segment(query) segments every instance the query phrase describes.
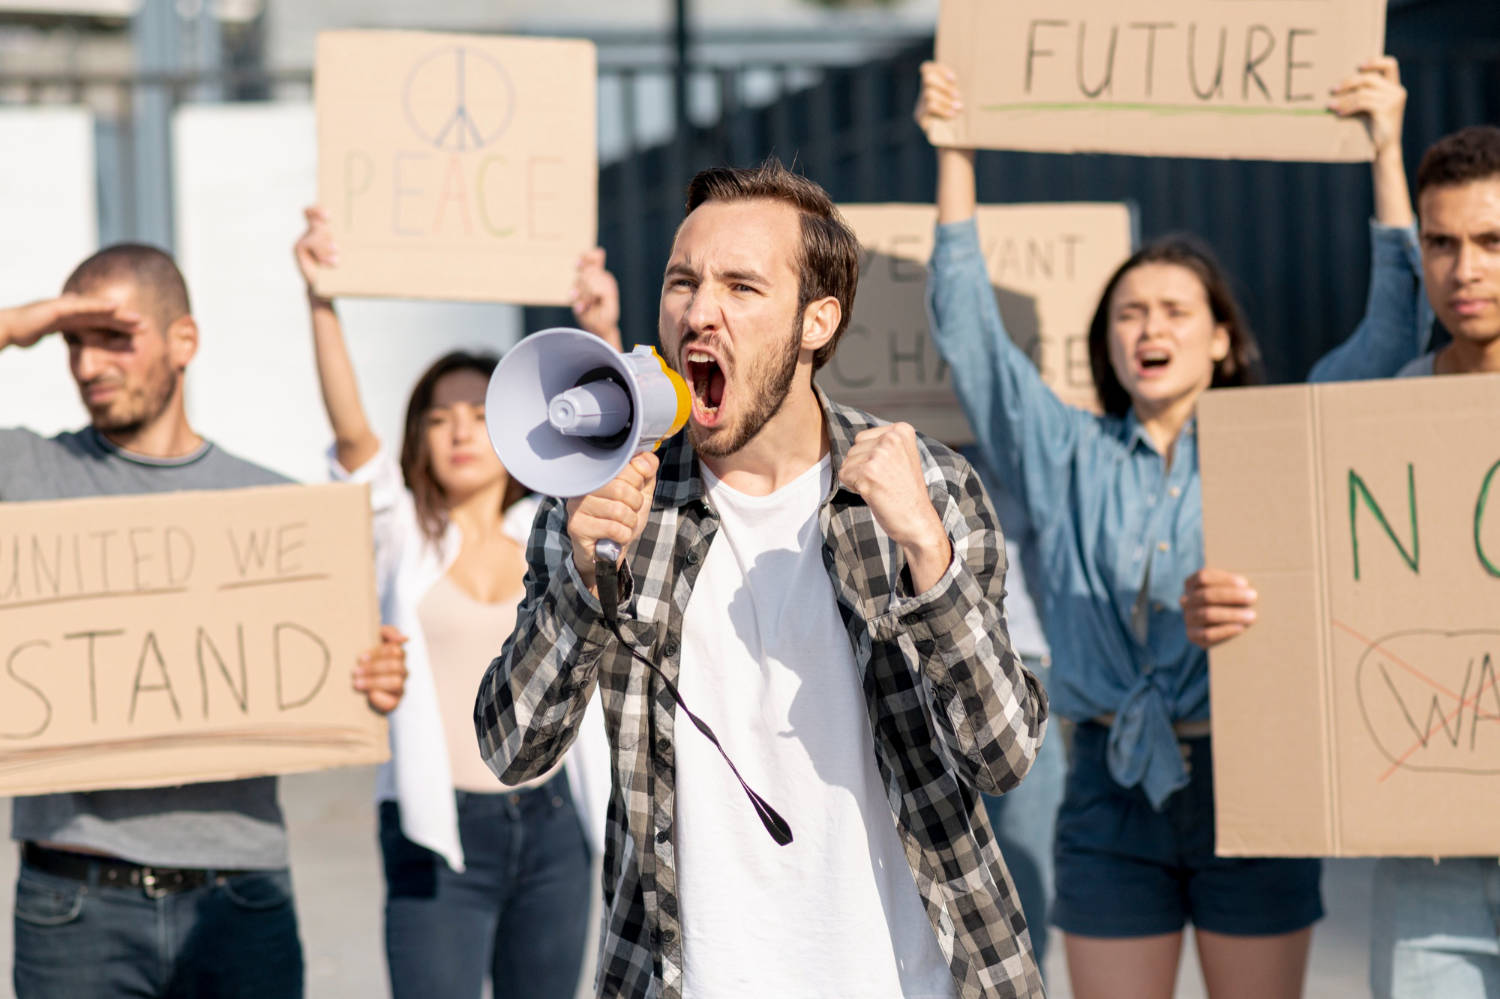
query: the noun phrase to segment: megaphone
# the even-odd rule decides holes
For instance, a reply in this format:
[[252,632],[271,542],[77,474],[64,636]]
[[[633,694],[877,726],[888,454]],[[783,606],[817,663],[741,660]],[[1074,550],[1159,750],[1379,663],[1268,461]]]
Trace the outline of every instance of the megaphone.
[[505,355],[492,374],[486,393],[486,426],[492,444],[509,474],[536,492],[557,497],[576,497],[596,491],[620,474],[635,454],[655,448],[683,428],[692,410],[686,382],[650,347],[640,346],[624,354],[590,333],[570,328],[552,328],[527,336]]

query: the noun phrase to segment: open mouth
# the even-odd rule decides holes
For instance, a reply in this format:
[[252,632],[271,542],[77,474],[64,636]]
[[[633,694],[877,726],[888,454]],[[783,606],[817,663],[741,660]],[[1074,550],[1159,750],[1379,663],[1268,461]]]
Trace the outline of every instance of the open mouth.
[[1155,347],[1146,347],[1137,351],[1136,358],[1138,366],[1143,372],[1154,372],[1164,368],[1171,363],[1171,355],[1169,351],[1163,348]]
[[713,356],[704,351],[691,349],[686,352],[685,361],[686,374],[693,400],[694,415],[700,424],[711,426],[717,422],[720,407],[723,403],[727,384],[724,372],[719,363]]

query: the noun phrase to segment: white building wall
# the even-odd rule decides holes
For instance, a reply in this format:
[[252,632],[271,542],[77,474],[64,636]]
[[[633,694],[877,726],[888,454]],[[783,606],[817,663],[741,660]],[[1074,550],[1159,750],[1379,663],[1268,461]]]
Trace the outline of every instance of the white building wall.
[[[95,250],[96,218],[93,117],[82,108],[46,108],[0,109],[0,165],[0,273],[0,306],[55,296],[74,266]],[[60,337],[50,336],[29,349],[8,348],[0,352],[0,427],[25,426],[48,435],[81,426],[88,419],[68,371],[66,350]]]

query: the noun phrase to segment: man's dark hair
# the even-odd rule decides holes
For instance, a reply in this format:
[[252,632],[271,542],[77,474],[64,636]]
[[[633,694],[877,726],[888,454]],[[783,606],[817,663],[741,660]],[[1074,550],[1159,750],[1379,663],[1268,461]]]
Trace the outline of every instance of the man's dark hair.
[[1443,137],[1427,149],[1418,167],[1416,183],[1416,195],[1418,199],[1426,188],[1437,186],[1452,186],[1491,178],[1500,179],[1500,128],[1486,125],[1468,127]]
[[1091,371],[1102,410],[1109,415],[1122,416],[1130,411],[1133,402],[1118,378],[1109,356],[1110,308],[1112,297],[1124,276],[1136,267],[1148,264],[1169,264],[1184,267],[1198,278],[1203,287],[1214,321],[1225,326],[1229,339],[1229,348],[1225,358],[1215,363],[1211,387],[1258,385],[1262,380],[1260,353],[1257,342],[1231,290],[1224,271],[1207,247],[1190,237],[1169,235],[1138,250],[1114,272],[1102,293],[1089,329],[1089,350]]
[[816,183],[784,167],[776,158],[769,158],[753,168],[716,167],[697,173],[688,186],[685,216],[709,201],[773,200],[787,204],[799,211],[801,242],[797,266],[799,274],[798,320],[811,302],[827,297],[836,298],[843,314],[832,338],[814,353],[814,368],[821,368],[832,355],[851,318],[859,271],[859,242],[825,190]]
[[185,280],[171,256],[157,247],[135,243],[120,243],[103,248],[79,264],[66,280],[63,289],[65,293],[86,292],[105,283],[122,279],[132,282],[141,294],[143,305],[152,309],[163,333],[172,322],[191,313]]

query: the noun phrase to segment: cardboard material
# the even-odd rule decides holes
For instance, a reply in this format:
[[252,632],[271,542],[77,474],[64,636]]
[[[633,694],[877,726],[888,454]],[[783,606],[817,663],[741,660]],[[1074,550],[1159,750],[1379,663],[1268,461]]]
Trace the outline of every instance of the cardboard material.
[[1329,161],[1370,160],[1374,150],[1362,123],[1338,119],[1324,109],[1330,88],[1384,49],[1386,0],[1149,0],[1128,11],[1093,0],[941,0],[935,58],[957,72],[966,104],[957,120],[934,124],[928,135],[938,145],[1061,152],[1086,151],[1163,156]]
[[318,197],[331,216],[340,262],[320,277],[317,290],[324,295],[363,295],[565,305],[578,256],[595,244],[597,223],[595,47],[588,41],[384,31],[340,31],[318,36],[315,85],[319,151]]
[[[952,389],[950,370],[930,338],[925,307],[927,264],[933,244],[936,209],[928,204],[840,205],[862,245],[861,271],[852,320],[832,358],[818,375],[819,384],[834,398],[893,421],[904,421],[948,443],[967,444],[975,438]],[[980,237],[1003,318],[1011,338],[1037,362],[1045,380],[1065,402],[1097,410],[1088,358],[1087,329],[1102,288],[1115,267],[1130,254],[1132,222],[1128,206],[1116,203],[981,206],[978,213]]]
[[1500,843],[1500,810],[1490,804],[1500,784],[1500,395],[1500,376],[1481,375],[1208,392],[1198,407],[1207,564],[1246,575],[1259,594],[1258,623],[1210,654],[1219,853],[1227,855],[1493,855]]
[[356,657],[379,640],[368,488],[354,485],[273,488],[0,504],[0,795],[169,785],[378,762],[389,756],[385,722],[349,684]]

